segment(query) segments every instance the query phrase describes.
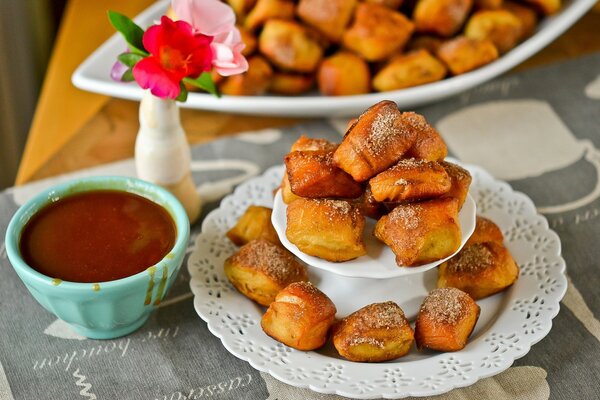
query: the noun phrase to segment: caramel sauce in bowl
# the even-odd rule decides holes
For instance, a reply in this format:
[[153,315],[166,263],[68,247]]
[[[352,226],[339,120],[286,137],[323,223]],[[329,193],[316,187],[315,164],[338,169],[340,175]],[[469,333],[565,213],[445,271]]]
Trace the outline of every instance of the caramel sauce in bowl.
[[189,239],[189,220],[180,202],[163,188],[138,179],[122,177],[92,177],[72,181],[46,190],[22,206],[13,217],[6,232],[6,247],[8,256],[15,270],[31,293],[41,305],[67,323],[79,334],[96,339],[107,339],[127,335],[143,325],[152,310],[159,305],[178,273],[182,263]]

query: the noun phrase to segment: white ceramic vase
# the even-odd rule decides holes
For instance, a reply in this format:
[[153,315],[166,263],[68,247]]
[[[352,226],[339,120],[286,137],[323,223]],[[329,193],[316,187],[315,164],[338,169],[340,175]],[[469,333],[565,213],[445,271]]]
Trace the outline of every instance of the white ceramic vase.
[[201,210],[201,200],[191,175],[190,165],[191,159],[190,149],[180,121],[179,108],[174,100],[160,99],[146,90],[140,104],[139,115],[140,128],[135,142],[135,162],[138,177],[164,187],[176,196],[185,208],[191,223],[196,222]]

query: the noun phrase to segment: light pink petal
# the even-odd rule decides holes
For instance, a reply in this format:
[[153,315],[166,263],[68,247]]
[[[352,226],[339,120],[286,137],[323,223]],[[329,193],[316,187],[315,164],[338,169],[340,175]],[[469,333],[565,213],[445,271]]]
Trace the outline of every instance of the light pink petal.
[[240,74],[246,72],[248,69],[248,63],[245,57],[239,52],[233,52],[233,60],[219,60],[217,59],[213,60],[213,65],[215,70],[219,75],[224,76],[228,76]]
[[210,36],[215,36],[220,33],[227,32],[235,25],[235,15],[230,6],[218,0],[172,0],[172,6],[175,13],[179,19],[189,22],[197,32]]
[[144,89],[150,89],[152,94],[160,98],[167,99],[165,98],[175,99],[179,94],[181,89],[178,81],[168,74],[154,57],[148,57],[139,61],[134,67],[132,71],[136,82]]

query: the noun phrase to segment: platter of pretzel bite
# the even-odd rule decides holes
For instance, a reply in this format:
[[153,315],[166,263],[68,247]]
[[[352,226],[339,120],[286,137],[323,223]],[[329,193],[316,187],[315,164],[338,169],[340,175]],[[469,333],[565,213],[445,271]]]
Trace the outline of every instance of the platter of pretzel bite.
[[[183,107],[261,115],[334,116],[356,115],[369,106],[384,99],[391,99],[402,107],[413,107],[454,95],[508,71],[547,45],[595,4],[593,0],[227,0],[236,13],[236,23],[245,46],[244,54],[250,64],[247,73],[229,77],[213,76],[223,96],[218,102],[209,94],[197,92],[190,94]],[[86,90],[129,99],[140,99],[143,92],[134,86],[112,81],[108,78],[112,62],[126,45],[115,35],[87,58],[72,77],[74,85]],[[166,1],[158,1],[135,19],[142,26],[148,26],[165,14],[177,19]]]
[[[479,167],[464,165],[447,157],[447,147],[439,134],[420,114],[399,111],[395,103],[383,100],[364,111],[358,118],[350,122],[341,143],[301,136],[284,157],[284,165],[271,168],[264,175],[241,185],[206,218],[188,264],[196,310],[229,351],[285,383],[355,398],[423,396],[442,393],[504,370],[548,332],[567,284],[559,240],[526,196],[495,180]],[[374,260],[392,270],[413,271],[407,274],[368,274],[368,268],[379,268]],[[367,272],[346,273],[343,268],[358,268],[365,263]],[[365,238],[379,243],[378,248],[365,245]],[[470,201],[468,217],[458,217]]]

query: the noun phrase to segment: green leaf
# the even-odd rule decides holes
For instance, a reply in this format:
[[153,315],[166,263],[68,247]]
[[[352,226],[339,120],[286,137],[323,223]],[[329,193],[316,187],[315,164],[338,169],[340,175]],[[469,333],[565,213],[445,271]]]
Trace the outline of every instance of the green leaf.
[[128,44],[132,52],[142,55],[148,55],[144,48],[142,39],[144,31],[128,17],[117,12],[109,10],[108,15],[110,22],[117,31],[120,32]]
[[174,99],[177,101],[181,102],[185,102],[187,99],[188,92],[183,82],[180,82],[180,90],[181,88],[180,94]]
[[129,67],[133,67],[137,62],[144,58],[144,56],[137,54],[129,52],[128,52],[120,54],[117,58],[120,62]]
[[214,82],[210,73],[208,72],[203,72],[199,77],[195,79],[189,78],[184,78],[184,81],[187,83],[200,88],[211,94],[215,95],[217,97],[222,97],[218,90]]
[[121,80],[121,81],[126,82],[134,81],[134,77],[132,73],[132,69],[130,68],[122,75]]

